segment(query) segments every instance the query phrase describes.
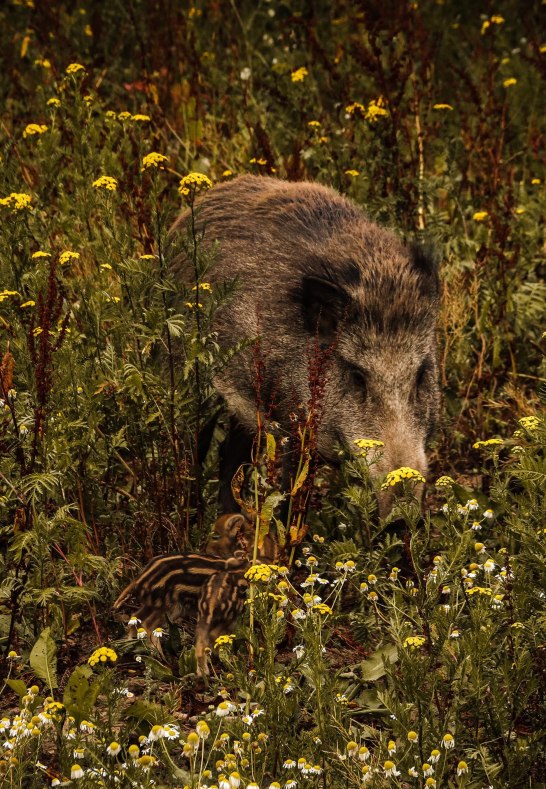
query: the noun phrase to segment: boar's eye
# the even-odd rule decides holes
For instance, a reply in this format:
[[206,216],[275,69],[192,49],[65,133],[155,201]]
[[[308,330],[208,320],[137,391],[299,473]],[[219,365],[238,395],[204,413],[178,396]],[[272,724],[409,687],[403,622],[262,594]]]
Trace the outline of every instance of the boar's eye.
[[355,365],[349,365],[350,374],[353,382],[358,391],[359,395],[364,399],[367,395],[368,379],[368,375],[366,371],[360,368]]

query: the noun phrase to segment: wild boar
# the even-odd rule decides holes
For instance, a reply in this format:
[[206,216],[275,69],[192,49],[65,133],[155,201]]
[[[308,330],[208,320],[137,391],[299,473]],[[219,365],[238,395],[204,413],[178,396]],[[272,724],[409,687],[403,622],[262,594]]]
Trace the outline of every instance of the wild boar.
[[[140,605],[135,615],[157,649],[162,655],[160,636],[154,635],[154,630],[169,621],[185,627],[195,621],[195,647],[198,676],[208,675],[207,649],[211,647],[218,636],[229,633],[243,609],[248,585],[244,575],[250,564],[244,551],[237,550],[228,559],[195,553],[163,555],[154,558],[139,575],[121,593],[113,605],[114,612],[123,607],[128,597],[134,597]],[[136,633],[136,626],[131,629]]]
[[[213,530],[209,536],[205,548],[205,554],[225,558],[234,556],[237,551],[241,551],[250,559],[253,555],[255,535],[255,524],[244,515],[239,513],[224,514],[216,520]],[[272,534],[266,534],[257,550],[257,558],[260,562],[270,564],[286,564],[287,558]]]
[[151,560],[139,576],[126,586],[113,604],[113,610],[117,611],[129,597],[134,597],[140,604],[135,616],[149,634],[158,626],[164,624],[166,615],[173,622],[181,621],[187,612],[188,606],[194,609],[204,587],[213,575],[233,572],[242,576],[250,565],[244,551],[236,551],[234,555],[224,558],[194,553],[161,555]]
[[[317,448],[321,457],[336,464],[339,446],[354,450],[354,440],[365,437],[384,441],[384,453],[372,472],[378,476],[405,465],[427,473],[426,443],[434,431],[439,411],[439,390],[437,370],[436,329],[440,290],[437,257],[425,246],[404,243],[394,233],[368,220],[359,206],[330,188],[316,183],[296,182],[246,175],[213,188],[197,199],[196,225],[206,247],[216,246],[215,258],[205,277],[210,283],[236,279],[239,285],[233,298],[217,312],[215,325],[221,345],[229,348],[246,338],[259,337],[262,366],[261,398],[266,407],[274,403],[273,417],[288,433],[292,411],[309,402],[309,358],[315,343],[332,348],[322,398]],[[238,355],[216,377],[215,384],[232,416],[230,435],[223,452],[221,505],[226,513],[235,509],[229,482],[241,462],[246,462],[256,425],[256,366],[252,348]],[[191,284],[191,269],[181,255],[174,263],[174,275]],[[175,222],[170,235],[173,240],[188,227],[189,213],[186,209]],[[389,498],[384,496],[380,508],[384,515],[389,509]]]

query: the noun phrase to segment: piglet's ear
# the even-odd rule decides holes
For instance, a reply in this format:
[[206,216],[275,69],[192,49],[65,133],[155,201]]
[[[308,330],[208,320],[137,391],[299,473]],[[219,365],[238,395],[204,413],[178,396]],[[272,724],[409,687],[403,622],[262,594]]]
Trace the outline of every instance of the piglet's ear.
[[311,276],[303,277],[300,299],[305,328],[311,334],[317,334],[321,338],[327,340],[333,340],[342,322],[352,319],[354,309],[352,298],[345,290],[329,280]]

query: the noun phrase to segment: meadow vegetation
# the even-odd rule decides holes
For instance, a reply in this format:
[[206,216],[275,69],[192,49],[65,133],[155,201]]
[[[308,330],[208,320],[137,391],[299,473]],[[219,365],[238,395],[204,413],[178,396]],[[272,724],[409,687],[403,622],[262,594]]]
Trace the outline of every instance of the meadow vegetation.
[[[304,0],[48,2],[9,0],[0,6],[0,643],[0,781],[4,786],[265,787],[539,787],[546,772],[546,360],[546,288],[544,273],[546,6],[538,2],[334,2]],[[195,678],[191,641],[174,626],[163,634],[163,656],[145,639],[126,641],[124,621],[112,621],[111,604],[127,581],[158,553],[200,547],[216,516],[218,446],[228,422],[212,386],[214,375],[239,349],[219,347],[211,322],[218,307],[237,297],[237,282],[211,287],[206,278],[211,259],[194,233],[170,242],[168,226],[202,189],[247,172],[330,184],[362,205],[369,216],[408,238],[431,237],[442,250],[443,299],[438,338],[445,412],[432,454],[426,504],[421,514],[410,469],[391,478],[404,486],[388,522],[378,519],[369,469],[382,449],[368,436],[334,469],[309,474],[321,381],[310,378],[310,408],[297,414],[302,456],[286,523],[277,519],[280,437],[262,423],[242,495],[263,533],[272,526],[286,545],[290,568],[262,565],[252,568],[249,610],[235,633],[218,640],[208,688]],[[170,263],[182,250],[194,261],[194,282],[186,287],[171,274]],[[199,462],[199,436],[214,417],[216,425],[207,458]]]

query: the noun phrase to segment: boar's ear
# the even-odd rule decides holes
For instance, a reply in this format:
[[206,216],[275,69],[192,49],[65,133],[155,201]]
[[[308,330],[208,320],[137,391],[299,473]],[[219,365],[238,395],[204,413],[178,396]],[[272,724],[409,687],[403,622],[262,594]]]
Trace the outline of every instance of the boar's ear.
[[318,334],[319,338],[333,339],[340,326],[341,322],[352,319],[354,315],[354,304],[349,293],[330,280],[312,276],[304,276],[302,282],[301,291],[298,295],[301,305],[305,328],[311,334]]
[[410,244],[410,253],[414,269],[422,275],[422,283],[423,289],[428,295],[435,296],[439,294],[440,287],[439,270],[439,266],[441,259],[441,254],[438,246],[429,240],[417,239]]

